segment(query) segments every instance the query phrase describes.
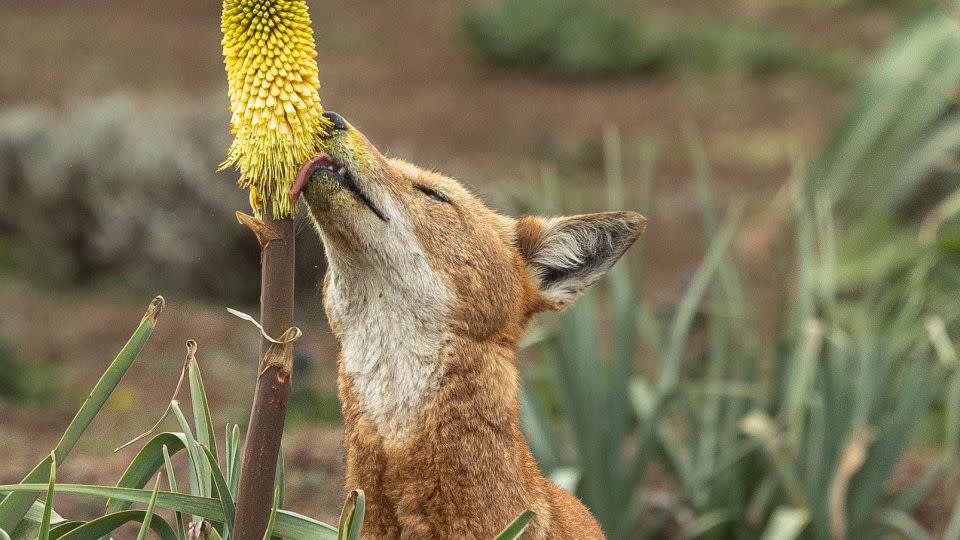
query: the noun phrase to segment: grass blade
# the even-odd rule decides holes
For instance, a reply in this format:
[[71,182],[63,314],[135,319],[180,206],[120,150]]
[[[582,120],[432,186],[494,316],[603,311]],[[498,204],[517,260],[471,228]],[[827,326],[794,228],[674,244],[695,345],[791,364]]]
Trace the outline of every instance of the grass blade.
[[38,540],[49,540],[53,505],[54,490],[56,481],[56,458],[51,454],[51,462],[48,488],[41,522],[38,534]]
[[495,537],[495,540],[516,540],[525,531],[535,514],[529,510],[525,510],[516,518],[502,531]]
[[283,505],[285,490],[285,463],[282,449],[278,454],[276,471],[275,472],[275,482],[274,480],[275,487],[279,489],[280,501],[280,506]]
[[720,509],[700,516],[684,528],[681,538],[686,539],[690,539],[701,538],[709,535],[710,531],[720,526],[733,520],[734,518],[728,510]]
[[80,521],[66,521],[54,527],[51,531],[51,539],[55,540],[60,538],[64,535],[86,524],[86,522]]
[[232,528],[235,516],[235,504],[230,494],[229,489],[223,476],[220,471],[216,458],[210,449],[200,444],[200,448],[204,454],[212,472],[212,476],[225,518],[225,527]]
[[[908,514],[897,510],[886,510],[881,515],[881,522],[889,526],[900,533],[906,538],[912,540],[933,540],[927,531]],[[949,533],[944,535],[944,539],[950,539]]]
[[235,499],[237,494],[239,479],[240,461],[239,457],[240,447],[240,430],[238,425],[234,424],[228,431],[226,435],[226,469],[225,474],[231,496]]
[[[178,488],[175,473],[169,451],[166,445],[163,445],[162,450],[163,457],[167,475],[168,483],[171,492],[178,492]],[[186,538],[186,532],[184,528],[182,512],[176,511],[175,516],[177,527],[178,538],[185,540]]]
[[733,208],[711,242],[703,262],[694,275],[678,306],[664,354],[662,374],[657,388],[662,391],[670,390],[676,385],[679,373],[679,364],[697,309],[735,234],[742,209],[738,206]]
[[799,508],[779,507],[774,512],[770,521],[761,538],[763,540],[792,540],[799,537],[809,521],[809,514],[807,510]]
[[211,528],[210,532],[209,532],[206,540],[223,540],[223,538],[220,534],[215,528]]
[[339,527],[338,540],[359,540],[365,512],[365,493],[361,490],[352,490],[344,504],[339,522]]
[[150,500],[146,508],[139,532],[136,540],[145,540],[147,532],[150,528],[150,525],[152,520],[160,485],[160,477],[158,474]]
[[[274,535],[291,538],[307,538],[321,540],[336,540],[338,531],[329,525],[294,512],[278,510]],[[195,513],[199,516],[198,521],[202,519],[222,523],[224,516],[220,501],[212,498],[160,491],[158,495],[156,505],[161,508],[188,513]],[[113,498],[135,503],[147,504],[152,494],[149,490],[75,484],[57,484],[56,492],[105,498]],[[47,489],[47,484],[22,484],[0,485],[0,492],[40,493]]]
[[520,410],[521,426],[529,444],[531,450],[542,470],[549,472],[561,466],[561,462],[556,449],[557,445],[551,432],[548,417],[544,413],[536,395],[530,392],[526,384],[521,388],[520,397]]
[[281,489],[279,485],[275,487],[272,507],[267,526],[264,533],[263,540],[269,540],[272,536],[275,524],[278,508],[280,504],[281,494]]
[[[74,417],[51,455],[39,463],[22,481],[25,485],[47,479],[54,459],[61,464],[102,407],[152,334],[164,305],[163,297],[158,296],[151,303],[136,330],[104,373]],[[28,491],[17,491],[6,496],[0,503],[0,529],[14,530],[20,522],[35,500]]]
[[[85,523],[71,522],[65,523],[52,531],[51,540],[89,540],[93,538],[109,537],[111,533],[129,523],[143,523],[146,517],[146,512],[142,510],[126,510],[118,512],[111,513]],[[153,516],[150,522],[150,529],[159,536],[161,540],[179,540],[171,526],[159,516]]]
[[[164,465],[169,457],[184,449],[187,441],[186,437],[183,433],[165,432],[155,436],[142,448],[131,462],[117,483],[117,487],[136,488],[142,488]],[[110,513],[128,509],[131,504],[121,501],[107,500],[106,512]],[[175,479],[171,483],[171,490],[176,490]],[[172,476],[172,467],[167,474]]]
[[[178,402],[174,401],[172,407],[175,417],[183,430],[185,438],[185,446],[188,453],[190,466],[188,468],[192,493],[199,496],[210,497],[210,490],[207,482],[210,480],[206,474],[208,467],[206,458],[201,453],[190,429],[190,427],[180,407]],[[195,515],[194,521],[199,521]]]
[[196,432],[196,439],[199,444],[208,448],[217,456],[217,444],[209,405],[204,387],[198,362],[196,358],[197,344],[193,339],[186,342],[187,354],[188,375]]

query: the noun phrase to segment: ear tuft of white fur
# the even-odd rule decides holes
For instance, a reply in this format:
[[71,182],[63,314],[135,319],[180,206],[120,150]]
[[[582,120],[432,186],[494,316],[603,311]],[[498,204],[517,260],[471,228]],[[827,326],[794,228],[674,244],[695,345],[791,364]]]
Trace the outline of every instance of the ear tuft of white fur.
[[517,229],[519,247],[526,261],[528,271],[551,309],[560,310],[571,304],[586,288],[594,283],[607,272],[610,268],[636,240],[644,230],[646,219],[636,212],[605,212],[549,219],[530,217],[520,220]]

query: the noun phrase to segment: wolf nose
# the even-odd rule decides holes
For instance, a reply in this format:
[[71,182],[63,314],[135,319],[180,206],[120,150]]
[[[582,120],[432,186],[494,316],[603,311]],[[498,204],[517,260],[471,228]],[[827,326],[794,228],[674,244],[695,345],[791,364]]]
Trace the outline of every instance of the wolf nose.
[[332,123],[332,130],[346,130],[347,126],[346,122],[343,117],[339,114],[335,112],[331,111],[327,111],[321,114],[324,117]]

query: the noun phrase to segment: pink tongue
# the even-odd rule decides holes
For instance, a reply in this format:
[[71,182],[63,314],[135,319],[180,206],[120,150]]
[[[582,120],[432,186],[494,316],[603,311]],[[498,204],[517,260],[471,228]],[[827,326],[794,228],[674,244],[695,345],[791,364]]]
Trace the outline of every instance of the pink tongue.
[[293,186],[289,194],[290,197],[293,202],[297,201],[301,192],[309,180],[313,168],[320,163],[332,161],[332,158],[324,151],[308,160],[300,167]]

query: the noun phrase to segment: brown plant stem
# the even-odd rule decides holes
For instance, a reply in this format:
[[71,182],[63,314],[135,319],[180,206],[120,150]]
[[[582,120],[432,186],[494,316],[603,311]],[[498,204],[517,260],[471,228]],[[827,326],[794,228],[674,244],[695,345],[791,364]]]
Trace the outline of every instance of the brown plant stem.
[[262,540],[272,510],[276,466],[280,449],[288,398],[291,387],[293,342],[299,333],[293,326],[294,308],[294,282],[295,228],[293,219],[272,219],[272,209],[265,208],[263,221],[238,212],[237,219],[255,233],[261,248],[261,303],[260,320],[266,333],[281,342],[276,344],[265,337],[261,340],[261,358],[255,393],[242,457],[234,527],[234,539],[239,540]]

